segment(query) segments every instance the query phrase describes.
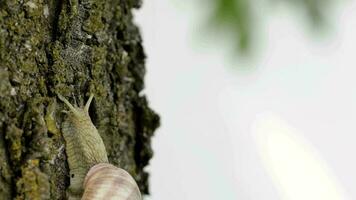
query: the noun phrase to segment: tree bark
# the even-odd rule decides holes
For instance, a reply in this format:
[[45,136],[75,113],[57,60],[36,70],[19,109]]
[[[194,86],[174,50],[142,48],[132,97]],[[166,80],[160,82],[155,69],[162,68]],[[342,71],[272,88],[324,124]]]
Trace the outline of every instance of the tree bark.
[[[92,92],[95,96],[90,111],[91,118],[103,139],[107,150],[110,162],[128,171],[137,181],[142,193],[148,194],[148,174],[143,170],[152,156],[150,140],[159,123],[159,118],[148,106],[145,96],[140,93],[143,89],[144,65],[145,56],[143,51],[139,30],[133,23],[132,9],[140,6],[140,0],[108,0],[104,1],[94,0],[0,0],[0,199],[65,199],[69,180],[69,171],[66,157],[64,140],[59,130],[66,115],[60,112],[68,108],[56,98],[57,94],[65,96],[74,104],[82,105]],[[54,115],[50,114],[54,110]]]

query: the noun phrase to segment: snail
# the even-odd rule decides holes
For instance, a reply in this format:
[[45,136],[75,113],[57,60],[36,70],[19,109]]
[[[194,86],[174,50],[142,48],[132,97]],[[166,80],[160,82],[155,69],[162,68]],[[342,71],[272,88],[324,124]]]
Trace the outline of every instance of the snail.
[[83,108],[72,105],[66,98],[59,94],[58,93],[58,98],[62,101],[69,107],[69,111],[62,111],[67,114],[62,126],[62,132],[65,142],[65,149],[67,156],[70,174],[70,185],[67,191],[68,199],[73,200],[81,199],[86,200],[142,200],[141,195],[138,187],[135,181],[129,173],[122,169],[109,164],[108,158],[104,143],[97,130],[90,119],[89,112],[89,107],[94,96],[92,93]]

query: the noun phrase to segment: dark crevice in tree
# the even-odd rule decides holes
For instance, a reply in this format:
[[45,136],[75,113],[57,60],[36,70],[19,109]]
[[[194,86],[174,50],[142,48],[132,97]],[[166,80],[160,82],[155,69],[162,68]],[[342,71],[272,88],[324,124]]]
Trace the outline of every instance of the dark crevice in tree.
[[62,10],[63,5],[65,0],[57,0],[55,1],[54,2],[54,12],[52,22],[52,29],[51,40],[52,42],[56,41],[59,37],[60,35],[59,26],[60,14]]
[[[1,168],[1,171],[8,170],[8,176],[14,175],[13,167],[12,162],[9,162],[10,154],[9,150],[8,150],[10,147],[6,139],[6,138],[5,134],[0,134],[0,146],[2,147],[6,147],[2,150],[4,151],[3,160],[5,162],[8,164],[8,169]],[[9,191],[6,191],[9,193],[9,197],[12,198],[13,198],[15,193],[16,187],[15,182],[10,179],[6,178],[6,174],[1,173],[2,178],[3,178],[5,183],[9,186]],[[3,126],[1,132],[2,133],[6,133],[7,126]],[[5,186],[5,184],[2,185]]]

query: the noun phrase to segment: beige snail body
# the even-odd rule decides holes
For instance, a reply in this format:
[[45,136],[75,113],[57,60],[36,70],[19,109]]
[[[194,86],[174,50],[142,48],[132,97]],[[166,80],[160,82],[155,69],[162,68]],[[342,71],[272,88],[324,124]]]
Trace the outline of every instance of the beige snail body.
[[[69,103],[69,101],[62,96],[58,94],[59,99],[63,101],[68,106],[70,110],[66,111],[67,115],[65,120],[62,125],[62,132],[65,142],[65,146],[70,173],[70,185],[67,191],[68,197],[69,200],[75,200],[79,199],[94,200],[114,199],[121,200],[138,200],[142,198],[134,180],[127,172],[108,163],[107,153],[103,141],[96,128],[93,124],[88,113],[90,104],[93,98],[93,95],[91,95],[84,108],[76,107]],[[120,198],[106,198],[114,195],[109,195],[119,191],[123,192],[127,191],[127,186],[132,187],[132,191],[139,192],[134,199],[124,194],[116,194],[116,196]],[[84,180],[87,180],[84,186]],[[87,172],[91,169],[91,173]],[[128,198],[122,198],[126,196]]]

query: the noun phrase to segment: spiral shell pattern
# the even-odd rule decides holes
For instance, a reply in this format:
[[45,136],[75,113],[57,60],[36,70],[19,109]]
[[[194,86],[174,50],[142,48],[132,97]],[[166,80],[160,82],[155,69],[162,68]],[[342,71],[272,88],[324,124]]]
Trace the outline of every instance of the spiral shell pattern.
[[82,200],[142,200],[140,192],[138,187],[134,179],[129,173],[122,169],[114,166],[108,163],[99,163],[92,167],[87,174],[85,178],[83,186],[84,190]]

